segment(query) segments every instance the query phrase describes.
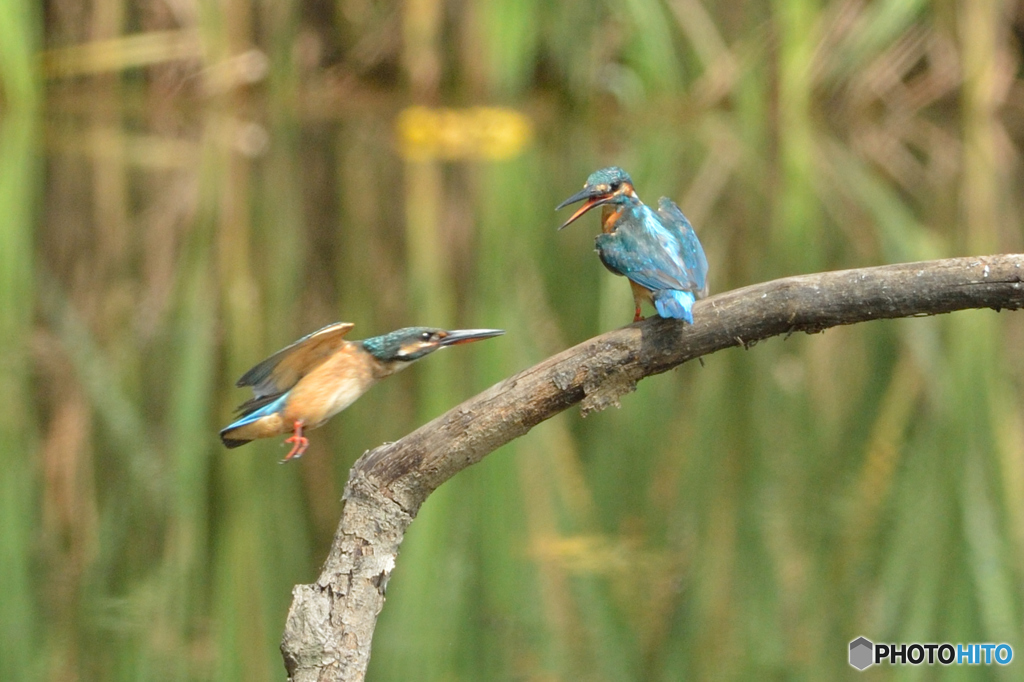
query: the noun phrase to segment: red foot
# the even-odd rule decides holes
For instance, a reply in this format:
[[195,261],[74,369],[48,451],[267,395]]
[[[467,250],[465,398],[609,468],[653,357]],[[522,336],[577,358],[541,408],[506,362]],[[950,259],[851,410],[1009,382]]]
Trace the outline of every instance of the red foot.
[[303,421],[296,421],[294,424],[294,434],[283,442],[288,443],[294,444],[290,452],[283,458],[282,463],[286,462],[292,459],[301,457],[307,448],[309,443],[309,439],[302,435]]
[[644,320],[644,318],[641,313],[641,308],[638,304],[635,309],[634,322],[638,322]]

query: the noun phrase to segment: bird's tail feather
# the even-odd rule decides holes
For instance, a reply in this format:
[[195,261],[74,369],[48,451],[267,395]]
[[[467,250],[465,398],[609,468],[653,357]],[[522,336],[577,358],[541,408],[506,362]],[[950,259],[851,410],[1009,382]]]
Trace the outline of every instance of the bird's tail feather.
[[245,439],[234,439],[229,437],[228,434],[232,429],[226,429],[220,432],[220,437],[225,447],[229,449],[235,448],[252,441]]
[[256,422],[277,412],[282,409],[287,396],[286,394],[237,419],[220,431],[219,435],[224,445],[228,448],[233,448],[241,446],[259,436],[259,426]]
[[692,306],[695,300],[693,293],[687,291],[671,290],[657,290],[653,296],[653,301],[658,314],[663,318],[681,319],[691,324],[693,323]]

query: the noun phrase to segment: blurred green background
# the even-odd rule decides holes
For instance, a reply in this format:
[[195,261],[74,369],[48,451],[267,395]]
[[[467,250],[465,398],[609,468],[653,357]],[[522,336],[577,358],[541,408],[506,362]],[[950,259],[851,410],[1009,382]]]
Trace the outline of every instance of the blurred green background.
[[[625,2],[251,0],[3,0],[0,10],[0,394],[0,680],[271,680],[285,677],[278,647],[293,584],[314,581],[336,526],[347,469],[363,451],[399,437],[465,398],[563,348],[631,321],[630,287],[604,270],[592,251],[593,215],[558,234],[554,207],[598,167],[617,163],[630,171],[643,200],[672,196],[693,221],[709,255],[713,292],[796,273],[947,256],[1022,251],[1023,9],[1017,2],[889,0],[629,0]],[[1024,313],[977,312],[853,326],[726,351],[646,381],[616,409],[581,419],[576,409],[550,420],[452,480],[429,498],[403,546],[374,643],[370,680],[1022,679],[1024,612]],[[381,385],[317,432],[301,461],[281,467],[282,444],[266,441],[227,452],[215,434],[246,395],[232,386],[243,370],[299,336],[337,319],[356,323],[355,339],[410,325],[505,328],[501,339],[439,354]],[[878,642],[1008,642],[1017,654],[1010,667],[849,668],[846,644],[860,634]]]

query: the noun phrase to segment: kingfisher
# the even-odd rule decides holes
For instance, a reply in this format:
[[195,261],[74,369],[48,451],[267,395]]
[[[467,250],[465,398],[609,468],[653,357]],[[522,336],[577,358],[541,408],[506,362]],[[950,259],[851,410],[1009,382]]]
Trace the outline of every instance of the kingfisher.
[[587,200],[558,230],[563,229],[594,207],[602,206],[602,233],[595,238],[596,249],[602,262],[609,271],[629,278],[635,305],[634,323],[642,320],[641,304],[644,300],[653,305],[660,317],[680,319],[693,324],[692,307],[696,299],[704,298],[708,294],[707,278],[708,262],[694,229],[676,204],[665,196],[659,199],[657,212],[638,199],[629,175],[619,167],[613,166],[596,171],[589,176],[583,189],[562,202],[556,210],[582,200]]
[[238,387],[251,386],[255,395],[237,408],[238,418],[219,433],[226,448],[235,448],[256,439],[291,433],[285,442],[294,445],[282,462],[301,457],[310,442],[303,432],[319,426],[350,405],[378,381],[407,367],[417,360],[443,347],[476,341],[504,334],[504,330],[490,329],[447,330],[424,327],[410,327],[359,341],[347,341],[344,337],[355,327],[350,322],[339,322],[323,327],[280,350],[247,371],[237,382]]

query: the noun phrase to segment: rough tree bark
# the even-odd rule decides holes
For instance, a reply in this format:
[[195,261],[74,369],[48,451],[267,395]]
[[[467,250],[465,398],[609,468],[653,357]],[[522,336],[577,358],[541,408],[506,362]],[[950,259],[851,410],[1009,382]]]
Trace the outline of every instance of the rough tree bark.
[[939,314],[967,308],[1018,309],[1024,306],[1024,254],[960,258],[822,273],[786,278],[727,292],[696,303],[693,325],[654,318],[597,336],[504,380],[397,441],[365,453],[353,466],[345,492],[342,518],[322,573],[313,585],[296,585],[281,647],[290,681],[364,680],[377,616],[383,606],[385,588],[406,529],[429,494],[453,475],[571,405],[581,401],[583,415],[618,403],[619,396],[634,390],[637,381],[715,351],[793,332],[815,333],[834,326],[877,319]]

